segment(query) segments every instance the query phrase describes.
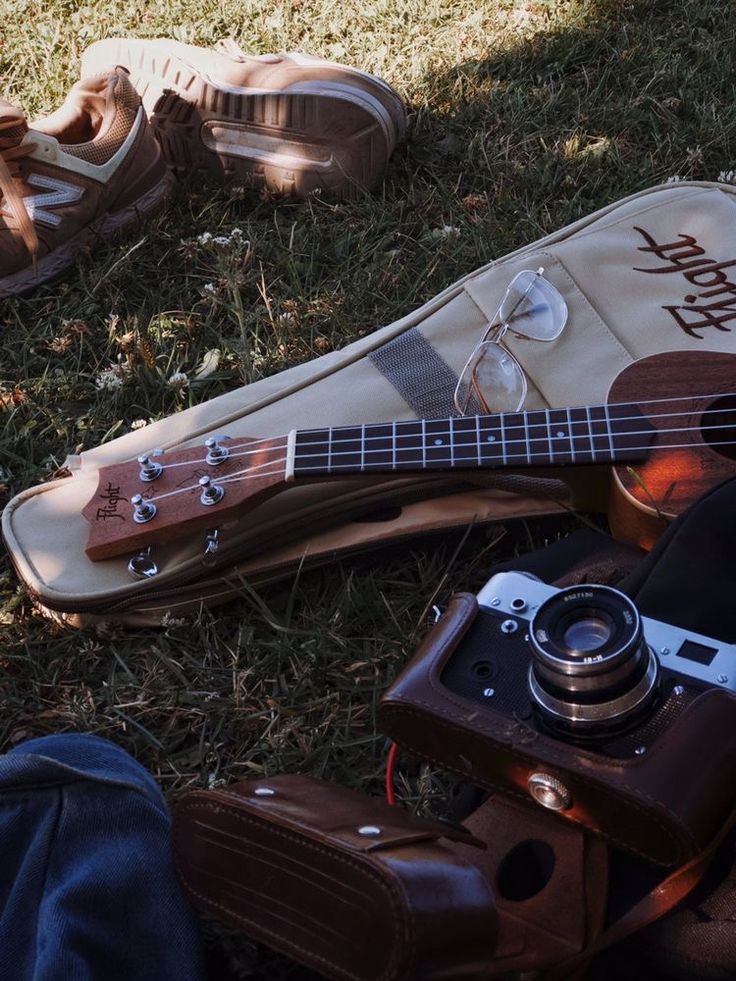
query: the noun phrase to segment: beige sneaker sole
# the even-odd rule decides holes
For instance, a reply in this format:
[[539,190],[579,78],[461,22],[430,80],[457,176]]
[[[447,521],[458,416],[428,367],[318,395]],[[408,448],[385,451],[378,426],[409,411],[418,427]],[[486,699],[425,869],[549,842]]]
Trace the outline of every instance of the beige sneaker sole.
[[117,212],[105,214],[80,230],[72,237],[40,259],[35,270],[30,266],[0,279],[0,298],[26,295],[44,283],[56,278],[73,266],[77,256],[84,247],[96,239],[107,239],[160,210],[174,193],[174,178],[168,173],[162,180],[134,203]]
[[[386,83],[358,70],[298,55],[285,56],[300,66],[303,79],[283,89],[244,88],[223,83],[192,63],[191,47],[177,42],[112,39],[95,44],[84,53],[82,67],[84,77],[103,71],[113,63],[129,68],[132,83],[139,93],[168,163],[181,174],[200,166],[249,186],[301,196],[317,191],[348,198],[375,185],[384,172],[390,155],[404,132],[405,116],[401,100]],[[336,81],[310,79],[308,75],[321,67],[335,70]],[[202,51],[203,61],[212,54]]]

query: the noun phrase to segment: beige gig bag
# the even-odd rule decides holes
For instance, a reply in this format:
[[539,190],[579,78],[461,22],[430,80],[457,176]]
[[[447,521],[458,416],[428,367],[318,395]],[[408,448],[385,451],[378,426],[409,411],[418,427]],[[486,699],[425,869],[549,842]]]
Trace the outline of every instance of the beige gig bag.
[[542,343],[507,334],[503,340],[524,370],[529,385],[524,410],[604,404],[615,377],[632,362],[662,351],[736,353],[736,187],[711,183],[677,182],[637,193],[464,277],[414,312],[343,349],[229,393],[67,460],[71,476],[28,489],[11,500],[3,515],[3,535],[18,574],[37,603],[72,625],[102,618],[137,624],[157,624],[168,611],[177,614],[233,598],[246,580],[261,583],[309,565],[410,536],[524,515],[550,513],[571,508],[605,509],[609,467],[598,466],[492,471],[337,477],[315,483],[296,481],[253,507],[245,508],[218,524],[213,510],[212,525],[96,562],[85,554],[91,525],[81,512],[86,505],[95,522],[141,532],[132,520],[132,508],[114,481],[99,480],[99,468],[128,461],[138,474],[136,458],[160,447],[164,463],[174,452],[200,447],[209,436],[224,434],[233,439],[285,436],[295,430],[454,416],[453,395],[458,375],[495,313],[510,281],[520,270],[540,268],[564,298],[569,312],[566,327],[554,342]]

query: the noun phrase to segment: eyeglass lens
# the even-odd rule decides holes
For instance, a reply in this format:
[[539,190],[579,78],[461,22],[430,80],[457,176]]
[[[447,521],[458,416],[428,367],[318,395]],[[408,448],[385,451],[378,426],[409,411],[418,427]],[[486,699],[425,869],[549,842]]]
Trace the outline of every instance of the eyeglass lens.
[[563,298],[556,288],[539,274],[528,269],[518,274],[512,281],[507,290],[495,319],[519,335],[533,339],[547,341],[555,339],[561,332],[567,320],[567,308]]
[[[508,412],[519,410],[526,396],[527,386],[523,371],[513,355],[496,340],[480,343],[464,368],[456,389],[455,402],[457,409],[463,414]],[[509,284],[493,323],[506,329],[521,337],[541,341],[552,341],[562,332],[567,320],[567,305],[558,290],[538,272],[524,269]]]
[[517,410],[521,405],[526,395],[526,383],[523,373],[515,359],[506,349],[494,342],[484,342],[477,349],[462,375],[457,387],[455,399],[457,408],[465,414],[494,413]]

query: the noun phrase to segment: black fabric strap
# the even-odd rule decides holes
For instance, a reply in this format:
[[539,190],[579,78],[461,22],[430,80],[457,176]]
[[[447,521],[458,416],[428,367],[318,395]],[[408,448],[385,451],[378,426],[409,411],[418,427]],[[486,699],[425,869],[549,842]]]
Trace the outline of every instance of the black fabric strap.
[[736,605],[733,601],[734,570],[736,561],[736,479],[731,479],[719,485],[693,505],[670,525],[649,554],[623,582],[619,588],[633,598],[641,612],[647,616],[729,643],[736,643]]

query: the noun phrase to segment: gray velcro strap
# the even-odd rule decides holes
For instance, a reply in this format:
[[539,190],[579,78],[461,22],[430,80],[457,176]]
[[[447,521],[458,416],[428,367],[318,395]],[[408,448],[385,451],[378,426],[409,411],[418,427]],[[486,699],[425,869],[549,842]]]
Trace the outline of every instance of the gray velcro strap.
[[416,328],[411,328],[372,352],[369,357],[373,364],[395,388],[419,418],[445,417],[457,414],[453,401],[457,378],[452,370]]

